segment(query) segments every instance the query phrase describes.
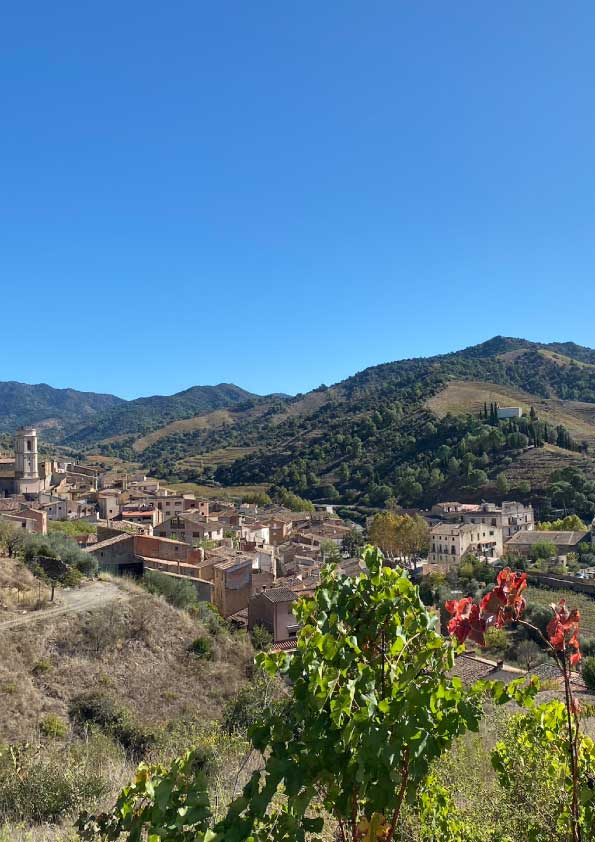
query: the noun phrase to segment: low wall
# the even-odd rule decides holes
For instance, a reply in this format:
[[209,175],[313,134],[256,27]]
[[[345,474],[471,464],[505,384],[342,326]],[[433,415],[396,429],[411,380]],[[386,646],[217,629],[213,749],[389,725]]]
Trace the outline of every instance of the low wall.
[[595,597],[595,581],[583,580],[563,574],[550,574],[538,572],[527,572],[527,578],[529,583],[550,587],[557,590],[564,589],[587,594]]

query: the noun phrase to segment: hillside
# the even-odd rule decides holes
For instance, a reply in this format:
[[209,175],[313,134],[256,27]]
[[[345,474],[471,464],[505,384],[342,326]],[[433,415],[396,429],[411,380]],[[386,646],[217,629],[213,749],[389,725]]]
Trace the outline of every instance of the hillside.
[[119,406],[73,431],[65,437],[64,443],[72,446],[95,442],[117,436],[128,435],[140,436],[178,420],[248,402],[258,397],[232,384],[219,384],[215,386],[196,386],[170,396],[154,396],[135,399]]
[[84,420],[115,408],[126,402],[113,395],[77,391],[73,389],[57,389],[45,384],[31,385],[10,381],[0,383],[0,432],[13,432],[15,428],[24,424],[35,424],[45,431],[46,438],[60,436],[63,430]]
[[[71,826],[81,810],[99,810],[113,803],[120,788],[133,779],[139,761],[167,763],[191,746],[201,751],[222,796],[242,777],[243,739],[228,736],[231,726],[221,721],[227,714],[227,703],[241,693],[251,692],[250,673],[254,652],[246,633],[232,631],[215,613],[195,602],[188,604],[188,593],[181,590],[187,610],[175,607],[137,585],[122,580],[88,583],[81,588],[57,592],[58,609],[37,602],[38,593],[45,604],[45,589],[20,562],[0,557],[0,839],[12,842],[63,842],[76,838]],[[101,605],[88,600],[88,593],[104,592]],[[14,591],[18,584],[21,593],[17,605]],[[197,639],[208,648],[196,650]]]
[[26,424],[33,424],[43,431],[45,440],[77,448],[104,440],[117,440],[132,435],[137,437],[182,419],[191,419],[200,414],[225,410],[229,407],[250,403],[259,397],[232,384],[219,384],[215,386],[196,386],[170,396],[155,395],[127,401],[115,396],[83,392],[70,389],[55,389],[44,384],[30,385],[13,382],[2,382],[0,386],[0,433],[12,434],[17,427]]
[[[589,480],[595,475],[595,351],[570,343],[537,343],[522,339],[497,337],[457,352],[426,358],[408,359],[371,367],[339,383],[290,398],[280,395],[258,397],[230,384],[193,388],[169,397],[155,396],[121,403],[69,427],[60,442],[116,464],[119,459],[174,482],[231,487],[245,486],[286,487],[309,499],[367,506],[383,505],[391,497],[406,506],[425,506],[446,495],[471,498],[507,493],[507,485],[541,503],[553,481],[564,479],[559,472],[574,468]],[[522,406],[526,418],[499,424],[479,416],[492,403]],[[582,490],[582,514],[588,518],[595,492]]]
[[[245,683],[245,669],[252,655],[249,643],[221,636],[216,662],[199,662],[189,654],[189,646],[201,629],[201,624],[184,612],[172,607],[162,600],[133,585],[123,583],[123,600],[79,614],[71,614],[10,629],[1,628],[5,613],[0,608],[0,695],[2,699],[0,719],[0,743],[30,739],[42,719],[51,714],[66,720],[72,699],[80,693],[101,689],[131,710],[134,717],[148,726],[157,727],[182,716],[202,716],[208,721],[217,718],[226,700]],[[0,567],[4,570],[8,562],[3,558]],[[0,581],[0,597],[5,592]]]
[[[378,506],[392,496],[405,505],[428,505],[443,494],[473,497],[496,493],[496,481],[502,474],[526,495],[529,481],[532,495],[541,495],[559,470],[576,466],[589,477],[593,474],[595,434],[595,351],[568,343],[540,344],[521,339],[497,337],[487,342],[451,354],[389,363],[369,368],[340,383],[292,399],[255,402],[249,410],[231,406],[224,416],[209,413],[181,426],[162,427],[142,439],[132,438],[113,444],[107,454],[140,459],[145,468],[158,475],[191,482],[218,482],[225,486],[262,483],[286,487],[313,499]],[[496,425],[496,431],[478,415],[489,402],[522,406],[528,417],[521,422]],[[536,415],[534,427],[529,425],[531,407]],[[536,455],[526,448],[533,442],[538,445]]]

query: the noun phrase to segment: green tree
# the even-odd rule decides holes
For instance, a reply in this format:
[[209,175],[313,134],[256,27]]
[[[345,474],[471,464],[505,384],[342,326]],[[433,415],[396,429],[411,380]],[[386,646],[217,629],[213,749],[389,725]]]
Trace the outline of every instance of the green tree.
[[537,528],[542,531],[586,531],[587,527],[578,515],[573,514],[551,522],[542,522],[538,524]]
[[[459,734],[479,726],[483,685],[465,690],[460,681],[447,676],[454,662],[455,647],[435,630],[436,616],[422,605],[417,589],[404,572],[383,566],[381,554],[370,548],[364,554],[367,572],[353,578],[339,577],[332,567],[325,567],[313,599],[303,599],[294,609],[302,627],[295,654],[260,655],[256,661],[270,675],[284,678],[288,695],[281,711],[274,707],[250,732],[252,744],[264,757],[264,768],[254,772],[240,797],[230,805],[227,815],[208,831],[210,816],[205,778],[189,776],[192,756],[182,758],[170,769],[142,767],[133,786],[124,790],[113,811],[103,816],[81,818],[82,839],[116,839],[123,832],[134,831],[136,840],[146,831],[153,841],[238,842],[305,842],[306,834],[321,834],[325,821],[316,806],[334,819],[342,839],[352,842],[381,838],[388,842],[399,839],[405,805],[419,813],[427,827],[440,821],[444,833],[448,823],[443,796],[432,798],[431,769]],[[508,690],[501,683],[492,687],[500,702],[519,695],[518,684]]]
[[0,521],[0,548],[11,558],[16,557],[23,546],[25,538],[22,529],[16,527],[9,523]]
[[357,556],[364,545],[364,538],[362,532],[363,531],[353,528],[343,537],[341,547],[343,552],[348,553],[351,558]]
[[273,637],[269,630],[264,625],[255,625],[250,632],[250,637],[254,648],[258,651],[266,651],[271,645],[273,641]]
[[558,555],[557,547],[553,542],[547,541],[541,541],[532,546],[529,553],[530,558],[534,561],[543,560],[548,560]]
[[504,473],[498,475],[496,484],[498,491],[502,494],[507,494],[510,489],[510,485],[508,480]]

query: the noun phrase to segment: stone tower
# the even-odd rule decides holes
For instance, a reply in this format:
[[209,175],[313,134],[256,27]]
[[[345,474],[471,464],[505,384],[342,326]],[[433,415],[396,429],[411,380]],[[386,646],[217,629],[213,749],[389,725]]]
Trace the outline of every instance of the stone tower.
[[17,482],[22,481],[26,482],[39,480],[38,465],[37,440],[37,433],[34,427],[22,427],[17,430],[15,438],[15,478]]

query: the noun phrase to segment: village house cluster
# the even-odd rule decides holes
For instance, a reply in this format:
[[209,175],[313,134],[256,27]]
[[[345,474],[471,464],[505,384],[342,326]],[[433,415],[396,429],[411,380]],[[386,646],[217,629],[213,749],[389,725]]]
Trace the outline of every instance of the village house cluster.
[[[29,532],[46,533],[49,521],[75,520],[94,524],[87,535],[82,529],[74,540],[97,560],[100,569],[116,574],[142,576],[149,570],[192,583],[199,599],[214,604],[224,618],[251,629],[260,624],[269,630],[277,648],[292,648],[299,629],[291,607],[300,596],[311,593],[319,583],[321,568],[330,554],[338,561],[339,572],[347,575],[359,572],[363,563],[342,551],[345,535],[362,527],[338,518],[329,506],[313,512],[293,512],[281,506],[204,499],[168,488],[155,478],[86,466],[67,461],[39,460],[36,429],[27,426],[16,432],[14,456],[0,456],[0,519]],[[536,543],[554,544],[562,559],[593,537],[592,531],[538,532],[532,507],[513,500],[500,503],[439,503],[421,514],[429,524],[429,550],[426,559],[420,559],[416,573],[447,570],[473,555],[492,563],[507,555],[529,556]]]
[[[41,461],[38,456],[38,432],[30,426],[16,431],[14,456],[0,456],[0,519],[29,532],[47,534],[49,521],[86,521],[93,525],[88,534],[82,530],[75,538],[85,552],[94,555],[101,569],[119,575],[144,575],[145,571],[158,571],[166,576],[191,582],[199,599],[213,603],[224,618],[249,628],[262,624],[281,648],[296,639],[298,626],[290,608],[299,596],[312,592],[318,583],[322,564],[333,547],[340,549],[344,535],[357,525],[344,522],[324,508],[314,513],[292,511],[277,505],[238,504],[224,500],[205,500],[164,487],[159,479],[53,460]],[[342,558],[341,566],[346,573],[359,568],[360,560]]]

